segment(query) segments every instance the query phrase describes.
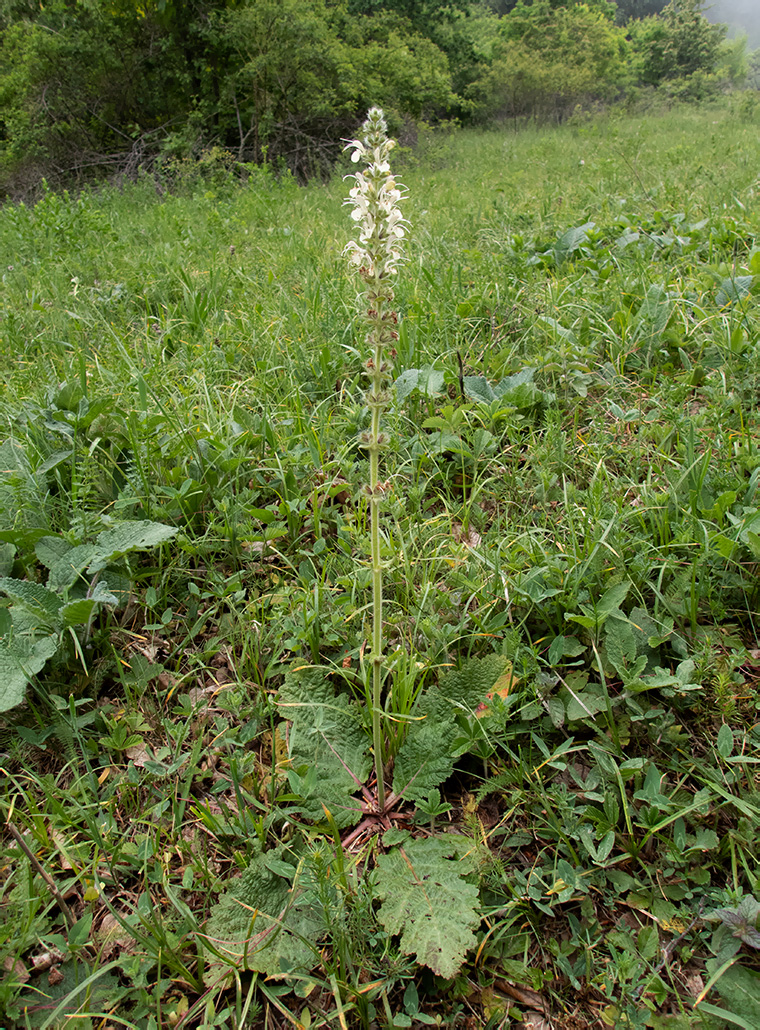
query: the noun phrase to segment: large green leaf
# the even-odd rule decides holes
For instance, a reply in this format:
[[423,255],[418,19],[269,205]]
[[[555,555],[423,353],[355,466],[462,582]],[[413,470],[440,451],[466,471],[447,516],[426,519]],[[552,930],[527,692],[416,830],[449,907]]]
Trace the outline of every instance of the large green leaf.
[[733,1025],[756,1028],[760,1027],[760,974],[737,964],[732,966],[721,975],[714,988],[731,1010],[730,1016],[726,1014],[727,1021]]
[[656,343],[667,326],[674,309],[674,305],[669,295],[663,286],[653,283],[649,287],[634,320],[633,337],[637,342]]
[[279,704],[281,714],[292,722],[288,733],[289,755],[289,776],[292,789],[302,797],[299,806],[304,815],[316,821],[324,818],[324,806],[329,809],[339,827],[344,827],[356,822],[362,814],[359,803],[352,795],[357,791],[357,783],[365,780],[372,766],[369,750],[369,740],[358,705],[346,695],[338,695],[323,670],[309,667],[290,669],[281,688]]
[[399,376],[395,383],[397,403],[401,404],[416,389],[425,396],[434,397],[441,393],[444,387],[444,372],[428,364],[420,368],[408,369]]
[[0,543],[0,575],[7,576],[12,570],[13,565],[16,553],[16,546],[11,543]]
[[38,559],[46,568],[50,569],[62,558],[74,548],[63,536],[47,535],[37,541],[34,547],[35,553]]
[[62,606],[62,599],[55,593],[36,583],[26,580],[20,580],[4,576],[0,581],[0,591],[8,595],[15,603],[20,605],[35,618],[39,625],[57,625],[60,620],[60,610]]
[[101,532],[94,542],[72,545],[60,537],[46,536],[37,542],[35,549],[38,559],[49,569],[48,586],[51,590],[65,590],[74,584],[85,569],[91,576],[133,551],[149,549],[172,538],[178,532],[176,528],[148,521],[123,522],[112,529]]
[[97,607],[103,604],[118,605],[120,600],[109,591],[107,584],[101,581],[90,596],[69,602],[64,605],[61,612],[65,628],[88,623]]
[[463,380],[464,391],[469,398],[486,405],[490,404],[497,396],[485,376],[463,376]]
[[26,685],[32,677],[42,670],[47,660],[55,654],[58,645],[57,637],[49,636],[34,640],[24,637],[17,637],[11,641],[6,638],[0,638],[0,713],[8,710],[23,702]]
[[[59,983],[53,983],[45,972],[31,980],[14,1001],[24,1012],[23,1026],[33,1028],[45,1028],[51,1026],[64,1026],[68,1021],[68,1014],[76,1011],[85,1001],[90,1012],[115,1004],[129,989],[121,985],[117,976],[112,971],[120,965],[115,961],[90,972],[91,966],[77,960],[70,960],[57,967],[61,977]],[[86,1020],[84,1025],[91,1026],[90,1020]]]
[[595,228],[595,223],[590,221],[579,226],[568,229],[556,242],[554,246],[554,254],[556,263],[560,264],[571,257],[588,239],[588,230]]
[[210,982],[217,978],[214,973],[225,966],[255,970],[273,977],[283,976],[294,971],[311,969],[315,962],[315,949],[311,946],[323,935],[325,927],[312,903],[311,892],[300,889],[297,866],[288,861],[290,857],[282,846],[273,851],[257,856],[230,889],[212,909],[205,933],[208,941],[224,958],[213,959],[206,979]]
[[606,590],[602,596],[596,603],[594,607],[596,612],[600,618],[605,617],[619,610],[620,606],[625,599],[630,589],[631,585],[631,581],[625,581],[614,585]]
[[456,755],[455,742],[460,735],[456,716],[474,717],[477,710],[509,665],[508,660],[501,655],[492,655],[482,659],[473,659],[442,678],[440,684],[430,688],[421,695],[413,713],[415,719],[410,725],[407,737],[396,758],[394,769],[393,790],[413,801],[426,798],[431,790],[445,781],[452,772]]
[[736,303],[744,301],[749,295],[753,287],[755,278],[752,274],[748,276],[738,276],[730,278],[724,278],[719,287],[716,297],[716,302],[721,308],[731,303]]
[[147,521],[124,522],[112,529],[100,533],[97,538],[97,554],[88,567],[87,571],[91,575],[132,551],[148,549],[167,541],[177,535],[178,529],[159,523]]
[[66,590],[74,584],[85,569],[99,554],[97,546],[91,543],[71,546],[66,549],[59,548],[59,553],[57,558],[51,544],[51,538],[47,537],[37,545],[36,552],[42,562],[49,565],[48,587],[53,590]]
[[544,395],[533,383],[534,369],[526,368],[515,374],[504,379],[492,386],[484,376],[464,376],[462,381],[465,393],[469,398],[485,405],[489,405],[498,398],[504,408],[510,407],[520,409],[534,407],[544,399]]
[[453,977],[462,966],[466,952],[476,944],[474,932],[480,921],[478,887],[464,878],[474,870],[473,843],[469,838],[453,835],[413,840],[379,858],[376,876],[376,895],[382,903],[378,913],[379,922],[392,934],[400,934],[400,945],[403,952],[415,955],[418,961],[427,966],[440,976]]

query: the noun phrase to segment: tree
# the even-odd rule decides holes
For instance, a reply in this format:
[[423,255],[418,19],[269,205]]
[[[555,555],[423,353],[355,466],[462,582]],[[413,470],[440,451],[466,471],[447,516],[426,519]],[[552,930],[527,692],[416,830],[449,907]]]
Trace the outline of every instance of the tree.
[[682,80],[697,75],[704,77],[715,73],[726,31],[726,26],[711,24],[701,12],[703,7],[703,0],[672,0],[659,15],[632,22],[629,27],[634,51],[634,62],[640,82],[656,86],[669,80]]
[[581,2],[568,7],[555,7],[550,0],[535,0],[530,5],[521,0],[501,21],[502,41],[495,47],[492,65],[477,85],[479,107],[483,113],[514,116],[559,117],[577,104],[593,98],[609,98],[615,94],[624,76],[627,45],[624,34],[602,10]]
[[349,134],[358,113],[377,103],[390,110],[419,117],[445,109],[453,100],[447,57],[430,39],[418,33],[395,14],[350,17],[344,4],[322,0],[257,0],[229,13],[225,20],[225,38],[237,55],[237,72],[226,81],[227,95],[236,114],[238,155],[241,159],[282,158],[302,176],[331,164],[341,145],[341,138]]
[[[593,10],[597,10],[610,19],[616,18],[618,4],[613,0],[548,0],[549,5],[552,9],[573,7],[581,3]],[[486,0],[487,5],[500,16],[508,14],[521,3],[530,5],[534,0]],[[639,0],[629,0],[629,2],[639,2]]]
[[660,13],[665,6],[668,0],[616,0],[617,9],[616,19],[619,24],[623,25],[632,19],[640,19]]
[[[351,134],[358,118],[374,103],[381,103],[399,116],[432,117],[447,111],[455,104],[448,53],[407,19],[404,9],[432,25],[440,5],[429,0],[403,0],[364,14],[349,11],[350,0],[146,0],[141,4],[123,0],[0,0],[0,182],[45,176],[52,181],[128,171],[164,155],[191,155],[213,146],[227,148],[242,161],[281,158],[302,176],[324,168],[340,151],[341,137]],[[452,56],[457,51],[456,20],[465,16],[461,11],[439,16]]]

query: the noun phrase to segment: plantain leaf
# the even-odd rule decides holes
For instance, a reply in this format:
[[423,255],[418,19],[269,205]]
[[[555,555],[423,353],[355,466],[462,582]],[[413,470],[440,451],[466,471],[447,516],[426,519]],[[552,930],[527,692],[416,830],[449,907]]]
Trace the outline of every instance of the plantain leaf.
[[158,523],[146,521],[123,522],[112,529],[101,532],[95,542],[73,545],[60,537],[46,536],[36,542],[35,552],[40,562],[49,569],[48,586],[51,590],[65,590],[73,585],[86,568],[91,576],[132,551],[149,549],[172,538],[177,533],[177,529]]
[[110,592],[106,584],[102,581],[97,584],[93,594],[89,597],[76,600],[66,603],[61,610],[63,621],[65,628],[86,624],[92,616],[95,609],[102,604],[119,605],[119,599]]
[[[53,590],[66,590],[74,584],[87,566],[97,557],[99,553],[96,545],[91,543],[71,546],[65,548],[54,548],[50,542],[52,538],[47,537],[40,541],[36,549],[38,556],[43,563],[49,565],[48,587]],[[56,549],[60,553],[55,557]]]
[[739,303],[746,300],[752,290],[755,278],[752,274],[748,276],[738,276],[723,279],[719,287],[716,297],[716,302],[720,308],[732,303]]
[[416,388],[423,395],[429,397],[435,397],[443,391],[444,385],[444,373],[428,364],[420,368],[408,369],[399,376],[395,383],[397,401],[400,405]]
[[467,396],[476,401],[487,405],[491,403],[497,396],[488,381],[484,376],[464,376],[463,381],[464,389]]

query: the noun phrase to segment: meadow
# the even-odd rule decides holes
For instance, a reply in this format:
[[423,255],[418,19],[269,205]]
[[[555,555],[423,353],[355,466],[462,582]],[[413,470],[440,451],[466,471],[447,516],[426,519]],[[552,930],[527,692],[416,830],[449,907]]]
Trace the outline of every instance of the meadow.
[[356,440],[367,425],[358,285],[343,253],[351,234],[343,175],[304,187],[266,167],[249,167],[242,182],[218,152],[129,184],[0,209],[0,440],[0,768],[0,942],[3,1027],[534,1027],[755,1028],[760,1024],[760,807],[759,478],[760,114],[746,103],[575,118],[559,127],[421,134],[394,156],[411,228],[395,297],[400,318],[382,474],[387,483],[382,519],[387,670],[383,695],[383,748],[394,804],[373,812],[369,650],[371,593],[367,459]]

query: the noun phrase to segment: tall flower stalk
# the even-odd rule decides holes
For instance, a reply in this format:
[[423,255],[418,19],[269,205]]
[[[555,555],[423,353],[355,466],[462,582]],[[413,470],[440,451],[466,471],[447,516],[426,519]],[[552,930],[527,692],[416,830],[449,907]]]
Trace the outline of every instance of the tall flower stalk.
[[358,224],[358,238],[347,245],[346,252],[366,286],[363,296],[365,303],[366,342],[370,355],[364,366],[369,385],[365,398],[371,416],[370,429],[361,435],[361,443],[369,455],[369,484],[363,488],[369,499],[371,519],[371,560],[373,597],[372,668],[372,709],[373,741],[379,810],[383,810],[385,802],[381,692],[384,660],[382,615],[383,589],[380,537],[380,505],[390,483],[380,481],[380,452],[387,446],[388,438],[380,429],[381,416],[389,401],[388,385],[395,350],[397,315],[392,306],[394,298],[393,284],[401,257],[401,246],[406,224],[398,205],[402,198],[402,190],[391,173],[388,157],[395,144],[387,135],[387,128],[381,108],[371,108],[358,139],[350,141],[345,149],[352,151],[352,162],[364,162],[364,170],[347,177],[355,181],[346,203],[352,205],[352,217]]

